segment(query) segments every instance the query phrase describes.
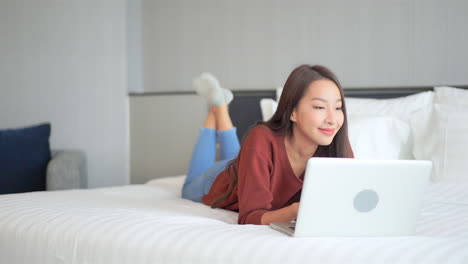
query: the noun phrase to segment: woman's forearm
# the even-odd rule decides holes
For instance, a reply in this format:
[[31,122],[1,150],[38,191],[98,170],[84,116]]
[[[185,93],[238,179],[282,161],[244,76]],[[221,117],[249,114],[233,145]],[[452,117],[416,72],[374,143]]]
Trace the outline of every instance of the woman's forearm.
[[261,224],[263,225],[267,225],[271,223],[272,222],[288,222],[297,218],[298,209],[299,207],[299,203],[293,203],[293,204],[277,210],[267,212],[262,215],[261,220]]

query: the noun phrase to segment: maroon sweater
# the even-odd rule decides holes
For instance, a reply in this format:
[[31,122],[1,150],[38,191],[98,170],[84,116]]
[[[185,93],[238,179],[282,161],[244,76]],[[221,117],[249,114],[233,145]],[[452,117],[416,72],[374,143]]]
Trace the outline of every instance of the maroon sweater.
[[[277,135],[266,126],[261,125],[252,129],[245,140],[240,151],[237,161],[238,175],[238,185],[227,199],[219,207],[230,210],[239,211],[239,216],[238,220],[239,224],[260,224],[262,215],[266,212],[279,209],[299,201],[300,197],[300,193],[303,183],[303,175],[299,179],[295,174],[289,162],[284,143],[284,136]],[[227,169],[218,175],[209,192],[202,199],[203,203],[210,206],[219,196],[227,191],[230,185],[228,177]]]

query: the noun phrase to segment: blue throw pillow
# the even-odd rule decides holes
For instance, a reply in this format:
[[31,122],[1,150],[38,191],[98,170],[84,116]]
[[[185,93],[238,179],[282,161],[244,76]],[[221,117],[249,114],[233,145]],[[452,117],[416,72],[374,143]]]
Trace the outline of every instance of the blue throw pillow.
[[49,140],[51,128],[50,123],[46,123],[35,126],[19,129],[0,130],[0,194],[36,191],[41,191],[46,189],[46,173],[47,165],[51,158]]

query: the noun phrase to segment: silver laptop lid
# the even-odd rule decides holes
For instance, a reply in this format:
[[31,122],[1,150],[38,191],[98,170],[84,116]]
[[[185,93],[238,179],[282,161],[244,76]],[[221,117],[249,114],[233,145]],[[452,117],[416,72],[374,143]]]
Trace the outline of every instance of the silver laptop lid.
[[311,158],[307,164],[299,211],[294,236],[302,237],[313,236],[404,236],[414,234],[416,218],[419,212],[422,196],[430,177],[432,165],[431,161],[401,160],[367,160],[336,158]]

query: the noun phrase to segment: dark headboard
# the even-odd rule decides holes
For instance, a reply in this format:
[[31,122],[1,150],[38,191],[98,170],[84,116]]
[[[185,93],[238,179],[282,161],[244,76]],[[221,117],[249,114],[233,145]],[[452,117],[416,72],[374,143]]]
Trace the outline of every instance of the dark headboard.
[[[276,90],[259,90],[257,91],[234,91],[235,98],[231,103],[229,107],[230,109],[230,113],[233,123],[237,128],[238,138],[242,139],[246,131],[257,122],[262,120],[262,116],[259,102],[263,98],[269,98],[276,99]],[[394,87],[364,88],[352,88],[348,89],[344,88],[345,97],[373,98],[380,99],[396,98],[399,97],[406,96],[420,92],[429,91],[433,90],[433,87],[428,86],[426,87]],[[454,87],[468,89],[468,86],[455,85]]]

